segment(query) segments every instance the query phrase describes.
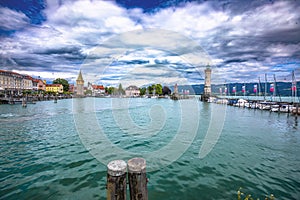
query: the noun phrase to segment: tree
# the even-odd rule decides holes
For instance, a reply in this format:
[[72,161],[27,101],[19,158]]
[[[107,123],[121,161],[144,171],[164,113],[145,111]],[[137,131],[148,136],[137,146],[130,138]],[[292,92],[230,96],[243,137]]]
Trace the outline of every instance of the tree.
[[155,87],[156,93],[157,95],[161,95],[162,93],[162,85],[160,84],[156,84]]
[[164,86],[162,90],[162,94],[165,95],[170,95],[171,94],[171,90],[168,88],[170,87]]
[[85,95],[87,95],[91,96],[92,94],[92,90],[89,90],[89,89],[85,91]]
[[113,94],[115,90],[115,88],[114,87],[111,87],[107,88],[107,93],[109,94]]
[[122,84],[120,82],[118,89],[119,96],[121,94],[125,94],[125,92],[123,88],[122,89]]
[[148,93],[151,94],[152,94],[153,90],[153,86],[152,88],[153,84],[152,86],[148,86],[147,90],[148,88]]
[[63,86],[63,91],[65,92],[69,91],[69,84],[67,80],[59,78],[58,78],[54,80],[53,83],[54,84],[62,84]]
[[140,92],[140,94],[141,96],[146,94],[146,88],[144,86],[143,88],[139,88]]

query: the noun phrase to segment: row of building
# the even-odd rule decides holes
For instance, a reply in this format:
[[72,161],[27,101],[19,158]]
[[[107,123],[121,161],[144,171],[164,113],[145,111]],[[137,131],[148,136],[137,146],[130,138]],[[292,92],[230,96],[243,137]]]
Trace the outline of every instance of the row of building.
[[[8,93],[14,95],[21,95],[25,91],[34,91],[39,92],[37,91],[51,92],[61,94],[65,91],[63,89],[63,84],[46,84],[46,81],[44,80],[34,78],[28,75],[23,75],[12,71],[0,70],[0,92]],[[87,90],[91,91],[91,96],[100,96],[105,95],[105,87],[102,85],[97,85],[89,83],[88,82],[87,87],[84,87],[84,82],[81,71],[80,71],[77,78],[76,82],[76,86],[72,84],[69,85],[69,90],[64,92],[68,92],[78,95],[76,96],[84,96]],[[130,86],[125,90],[126,96],[139,96],[140,92],[138,87],[134,86]]]
[[[102,85],[96,85],[89,82],[88,81],[87,87],[84,87],[84,80],[81,71],[80,71],[76,81],[76,95],[79,96],[85,96],[85,94],[87,90],[91,92],[89,95],[94,96],[103,96],[106,94],[105,87]],[[140,96],[140,91],[138,87],[133,85],[131,86],[130,86],[125,89],[125,96],[130,97],[135,97]],[[121,95],[120,93],[119,95]]]
[[39,79],[34,78],[28,75],[25,75],[10,71],[2,70],[0,70],[0,91],[7,91],[14,95],[20,94],[24,91],[42,91],[59,93],[63,93],[63,85],[61,84],[46,84],[46,81]]

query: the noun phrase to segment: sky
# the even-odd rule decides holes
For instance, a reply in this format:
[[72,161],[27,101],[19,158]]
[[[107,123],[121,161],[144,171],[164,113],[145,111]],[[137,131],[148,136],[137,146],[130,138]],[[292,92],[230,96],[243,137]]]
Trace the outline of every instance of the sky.
[[203,84],[204,70],[208,65],[212,68],[212,83],[257,82],[259,77],[263,80],[266,73],[268,81],[272,81],[274,74],[278,81],[291,81],[291,74],[294,69],[296,77],[300,77],[300,1],[296,0],[283,1],[263,0],[252,1],[234,0],[207,1],[201,0],[194,1],[190,0],[118,0],[114,1],[86,0],[73,1],[67,0],[0,0],[0,69],[13,71],[49,80],[57,78],[66,78],[71,84],[75,81],[80,69],[86,82],[108,86],[115,86],[121,83],[125,86],[133,85],[142,86],[155,83],[160,83],[164,85],[185,84]]

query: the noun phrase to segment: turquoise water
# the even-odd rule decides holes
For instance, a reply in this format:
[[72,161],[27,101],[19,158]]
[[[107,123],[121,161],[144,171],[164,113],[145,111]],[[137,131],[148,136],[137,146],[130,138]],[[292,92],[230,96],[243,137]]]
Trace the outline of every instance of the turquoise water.
[[[187,137],[195,132],[195,136],[189,144],[189,138],[180,137],[180,141],[186,145],[186,149],[170,164],[154,170],[152,160],[147,160],[149,182],[148,183],[149,199],[237,199],[237,190],[242,187],[242,191],[257,198],[263,199],[264,195],[273,194],[279,199],[300,199],[300,136],[299,119],[289,115],[235,107],[227,107],[224,124],[221,134],[217,140],[211,142],[216,144],[204,158],[199,159],[199,152],[212,119],[212,111],[217,110],[221,105],[197,102],[197,107],[183,107],[183,101],[188,105],[193,105],[192,100],[174,101],[167,99],[112,99],[106,98],[100,99],[84,98],[86,99],[60,100],[56,105],[52,101],[42,102],[22,108],[21,105],[0,105],[0,155],[0,199],[106,199],[106,164],[94,154],[98,147],[102,148],[101,157],[108,160],[115,157],[113,148],[117,147],[135,155],[145,155],[156,151],[153,160],[158,157],[159,162],[164,163],[160,156],[166,154],[164,147],[173,142],[173,139],[179,137],[178,130],[184,127],[183,123],[186,119],[192,125],[183,131]],[[96,130],[103,133],[109,142],[95,141],[100,146],[87,146],[81,128],[91,135]],[[197,129],[193,131],[195,118],[196,111],[199,115]],[[168,153],[178,154],[179,149],[173,148]],[[130,126],[131,122],[136,125],[135,130]],[[99,127],[95,128],[94,116]],[[107,156],[105,150],[110,151],[111,155]],[[86,123],[80,124],[79,119]],[[128,107],[123,107],[128,101]],[[118,112],[124,110],[128,112]]]

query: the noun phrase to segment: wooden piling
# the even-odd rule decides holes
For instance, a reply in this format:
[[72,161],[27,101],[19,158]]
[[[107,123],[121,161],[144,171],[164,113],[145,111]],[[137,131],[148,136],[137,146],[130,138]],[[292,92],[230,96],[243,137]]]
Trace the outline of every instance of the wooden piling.
[[22,101],[22,107],[25,107],[23,108],[27,107],[27,104],[26,99],[23,98]]
[[146,160],[142,158],[133,158],[128,161],[128,177],[129,181],[130,197],[131,200],[148,200],[147,182],[146,171]]
[[110,162],[107,166],[107,200],[126,200],[126,188],[127,184],[126,180],[127,170],[127,165],[125,161],[121,160],[115,160]]

